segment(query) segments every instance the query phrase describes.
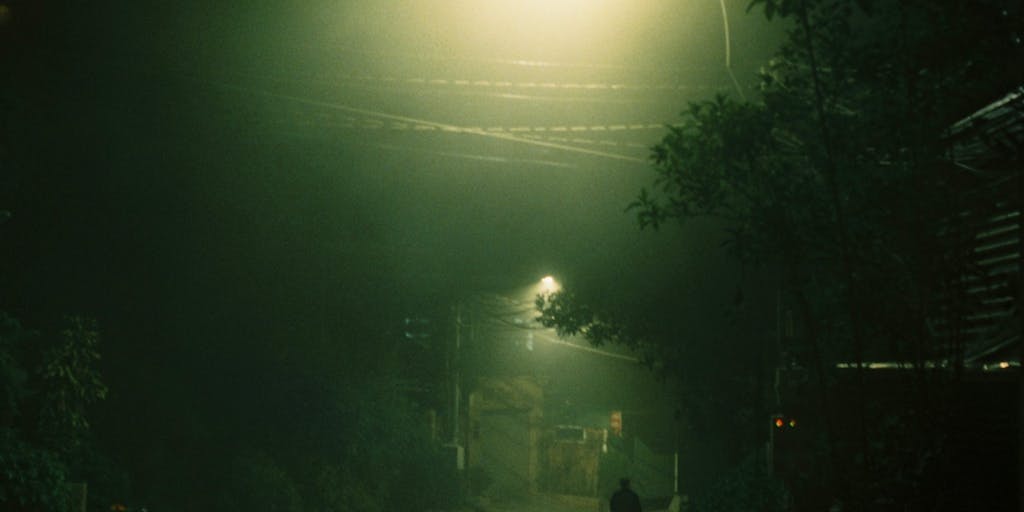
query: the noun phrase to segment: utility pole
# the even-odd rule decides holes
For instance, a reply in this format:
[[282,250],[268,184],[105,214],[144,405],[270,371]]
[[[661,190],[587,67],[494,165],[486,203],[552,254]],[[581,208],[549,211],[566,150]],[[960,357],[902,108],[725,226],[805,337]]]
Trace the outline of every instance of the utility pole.
[[461,354],[462,302],[457,302],[455,308],[455,326],[454,339],[448,360],[448,369],[451,380],[451,440],[446,446],[452,450],[453,460],[456,470],[461,472],[464,468],[465,454],[465,448],[460,442],[461,371]]
[[460,398],[460,368],[461,328],[462,324],[461,315],[461,303],[457,303],[455,314],[455,326],[454,349],[452,359],[453,394],[452,419],[452,444],[459,447],[459,430]]

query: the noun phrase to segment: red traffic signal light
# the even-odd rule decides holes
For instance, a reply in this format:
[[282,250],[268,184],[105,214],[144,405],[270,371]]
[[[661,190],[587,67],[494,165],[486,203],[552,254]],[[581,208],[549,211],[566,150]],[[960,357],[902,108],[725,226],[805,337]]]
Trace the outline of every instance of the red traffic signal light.
[[797,422],[796,418],[790,417],[786,417],[781,415],[777,415],[772,417],[772,425],[776,428],[781,429],[785,427],[794,428],[797,426]]

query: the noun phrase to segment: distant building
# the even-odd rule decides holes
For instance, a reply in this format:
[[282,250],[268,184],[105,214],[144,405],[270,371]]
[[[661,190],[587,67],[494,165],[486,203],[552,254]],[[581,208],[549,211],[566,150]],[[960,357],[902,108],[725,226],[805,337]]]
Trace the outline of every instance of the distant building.
[[543,412],[543,395],[541,386],[535,379],[528,377],[511,377],[507,378],[481,378],[478,387],[469,394],[467,445],[468,467],[471,489],[474,493],[498,498],[529,495],[538,491],[539,457],[538,447],[541,436]]

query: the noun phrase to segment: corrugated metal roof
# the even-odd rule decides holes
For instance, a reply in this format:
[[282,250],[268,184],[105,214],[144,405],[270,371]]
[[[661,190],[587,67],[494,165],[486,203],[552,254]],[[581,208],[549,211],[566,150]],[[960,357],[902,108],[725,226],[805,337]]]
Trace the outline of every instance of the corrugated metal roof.
[[[947,139],[950,143],[950,155],[953,161],[968,164],[973,167],[982,166],[998,161],[1019,161],[1021,157],[1021,149],[1024,144],[1024,85],[998,100],[957,122],[948,130]],[[1021,169],[1013,169],[1019,173]]]

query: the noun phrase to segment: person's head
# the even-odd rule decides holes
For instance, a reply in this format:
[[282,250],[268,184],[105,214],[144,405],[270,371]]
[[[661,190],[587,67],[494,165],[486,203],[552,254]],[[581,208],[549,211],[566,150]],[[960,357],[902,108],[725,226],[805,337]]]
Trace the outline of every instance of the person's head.
[[620,486],[623,489],[628,489],[630,486],[630,479],[625,477],[624,477],[619,480]]

